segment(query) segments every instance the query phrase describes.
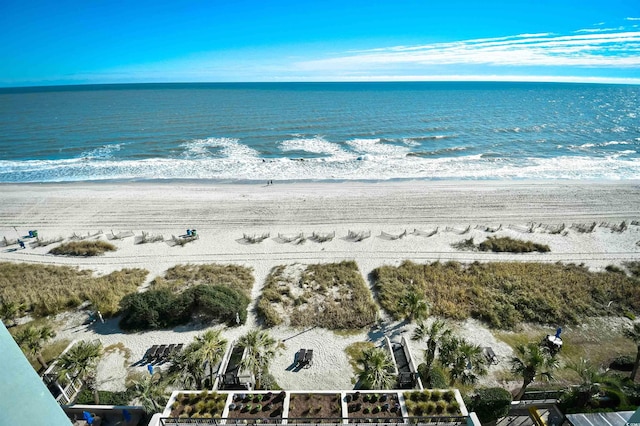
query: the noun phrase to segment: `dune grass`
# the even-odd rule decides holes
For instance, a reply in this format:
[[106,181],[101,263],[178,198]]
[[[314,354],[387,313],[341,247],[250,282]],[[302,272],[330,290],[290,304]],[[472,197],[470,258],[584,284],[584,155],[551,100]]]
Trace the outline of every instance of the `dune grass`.
[[205,285],[222,285],[239,291],[251,298],[251,293],[255,280],[251,268],[239,265],[204,264],[200,265],[187,264],[185,265],[177,265],[167,270],[164,277],[155,278],[152,284],[152,289],[168,289],[173,292],[180,292],[192,286],[204,284]]
[[410,292],[416,292],[424,296],[431,306],[431,314],[459,320],[474,317],[485,321],[493,328],[511,329],[523,321],[543,324],[575,324],[588,317],[605,316],[622,316],[630,312],[640,314],[640,281],[620,273],[592,272],[583,266],[526,262],[497,262],[481,264],[476,262],[469,265],[463,265],[457,262],[418,264],[408,261],[397,267],[384,266],[372,271],[381,306],[397,319],[401,319],[403,315],[397,301]]
[[508,237],[490,237],[476,246],[481,251],[503,252],[516,253],[540,252],[542,253],[549,252],[550,248],[548,245],[535,243],[531,241],[526,241],[515,239]]
[[126,295],[135,291],[143,283],[148,271],[140,269],[125,269],[100,277],[94,277],[91,271],[78,269],[66,266],[39,265],[5,262],[0,264],[0,299],[8,303],[25,303],[26,311],[37,317],[50,315],[73,308],[88,300],[106,316],[115,314],[119,309],[120,300]]
[[49,254],[67,256],[80,256],[85,257],[101,255],[108,251],[115,251],[117,250],[116,246],[106,241],[99,240],[85,241],[73,241],[61,244],[49,251]]
[[289,324],[294,327],[304,327],[315,326],[330,329],[351,329],[360,328],[373,324],[377,317],[377,308],[356,263],[351,260],[338,263],[306,265],[299,277],[287,276],[285,266],[275,267],[268,277],[257,307],[260,316],[268,326],[278,325],[288,319]]

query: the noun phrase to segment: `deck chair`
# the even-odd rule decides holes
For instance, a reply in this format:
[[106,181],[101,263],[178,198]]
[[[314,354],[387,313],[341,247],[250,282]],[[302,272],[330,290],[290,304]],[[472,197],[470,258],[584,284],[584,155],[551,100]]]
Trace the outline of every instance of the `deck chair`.
[[313,351],[312,349],[308,349],[306,352],[305,356],[304,361],[306,368],[310,368],[313,363]]
[[142,359],[143,362],[146,363],[152,361],[155,357],[156,353],[158,349],[158,345],[153,345],[147,350]]
[[302,366],[305,364],[306,358],[306,353],[307,353],[305,349],[300,349],[296,356],[296,366]]

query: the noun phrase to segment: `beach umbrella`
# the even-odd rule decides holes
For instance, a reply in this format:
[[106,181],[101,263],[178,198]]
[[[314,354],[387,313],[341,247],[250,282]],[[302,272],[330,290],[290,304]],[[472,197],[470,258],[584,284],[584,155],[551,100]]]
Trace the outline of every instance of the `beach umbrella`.
[[149,370],[150,375],[153,375],[153,366],[152,364],[148,364],[147,366],[148,372]]

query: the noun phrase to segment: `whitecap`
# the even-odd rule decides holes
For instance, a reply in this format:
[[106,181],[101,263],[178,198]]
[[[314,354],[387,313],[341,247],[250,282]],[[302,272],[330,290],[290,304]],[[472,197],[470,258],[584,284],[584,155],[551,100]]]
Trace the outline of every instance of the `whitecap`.
[[346,151],[344,150],[337,144],[330,142],[319,136],[309,138],[299,138],[282,141],[279,148],[283,151],[302,151],[315,154],[325,154],[338,157],[343,157],[348,155]]
[[107,144],[100,147],[85,151],[80,154],[81,159],[105,159],[112,158],[114,152],[120,151],[123,144],[121,142],[116,144]]
[[346,142],[355,151],[362,154],[396,156],[404,156],[410,150],[406,147],[384,143],[379,139],[354,139]]
[[245,145],[239,143],[239,140],[234,138],[218,138],[212,137],[204,139],[196,139],[182,144],[181,147],[185,148],[184,156],[188,158],[227,158],[236,159],[253,158],[258,157],[259,152]]

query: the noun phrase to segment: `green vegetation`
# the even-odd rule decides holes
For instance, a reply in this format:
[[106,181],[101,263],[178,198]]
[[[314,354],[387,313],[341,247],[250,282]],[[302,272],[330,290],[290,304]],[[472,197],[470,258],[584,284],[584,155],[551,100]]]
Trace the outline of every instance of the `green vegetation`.
[[140,330],[164,328],[187,323],[193,319],[225,322],[230,325],[237,325],[237,318],[242,323],[246,322],[247,311],[254,279],[250,268],[236,265],[227,265],[208,264],[204,265],[178,265],[169,269],[164,276],[154,279],[150,290],[144,293],[131,294],[121,301],[123,316],[119,325],[126,330]]
[[442,392],[437,390],[431,391],[427,390],[423,391],[404,392],[405,403],[409,416],[415,416],[419,417],[423,416],[440,415],[460,415],[460,408],[459,404],[456,400],[454,391],[448,391]]
[[271,337],[266,331],[258,330],[252,330],[241,337],[238,341],[238,346],[246,349],[246,354],[239,365],[251,371],[256,379],[256,389],[262,389],[265,383],[264,378],[269,372],[269,366],[276,354],[276,340]]
[[356,342],[349,345],[345,348],[345,352],[347,355],[350,364],[356,373],[358,374],[363,370],[359,364],[359,359],[363,358],[363,353],[367,350],[372,349],[376,346],[371,342]]
[[97,364],[102,353],[102,347],[99,341],[92,342],[84,341],[80,341],[71,348],[58,359],[56,366],[56,373],[59,381],[65,381],[68,377],[72,379],[79,378],[84,381],[88,389],[92,391],[95,404],[100,404],[99,395],[97,388],[96,378]]
[[205,391],[198,394],[193,394],[181,393],[177,395],[175,402],[172,407],[170,417],[199,418],[219,418],[224,410],[225,404],[227,398],[227,394],[218,394],[214,392]]
[[540,244],[529,241],[524,241],[515,239],[508,237],[488,237],[486,240],[479,244],[475,244],[473,238],[465,239],[450,245],[457,250],[477,251],[475,250],[497,252],[520,253],[539,252],[543,253],[551,251],[548,245]]
[[165,328],[187,323],[196,316],[199,320],[215,320],[225,322],[230,325],[235,325],[238,318],[242,324],[246,321],[247,309],[250,300],[245,294],[238,290],[223,285],[196,285],[179,294],[174,294],[169,289],[152,290],[142,293],[136,293],[126,296],[121,303],[123,315],[120,321],[120,327],[125,330],[135,331],[151,329]]
[[435,379],[431,374],[437,348],[442,341],[446,341],[451,335],[451,331],[447,326],[445,322],[441,320],[435,320],[428,327],[426,323],[420,321],[412,336],[412,340],[420,341],[422,340],[426,342],[427,348],[425,351],[425,362],[419,365],[419,371],[424,385],[431,385],[432,388],[436,388],[433,383]]
[[370,348],[363,351],[361,356],[357,361],[362,367],[358,377],[359,388],[364,389],[392,389],[397,382],[397,378],[393,371],[394,364],[388,353],[383,348]]
[[522,387],[518,392],[514,399],[519,401],[524,394],[528,386],[536,380],[549,381],[553,379],[553,372],[559,365],[557,359],[551,355],[549,351],[541,347],[539,343],[534,342],[518,345],[515,349],[516,356],[513,356],[510,361],[511,372],[523,379]]
[[491,327],[509,329],[523,322],[531,322],[543,324],[576,324],[588,317],[616,315],[621,316],[628,312],[640,312],[640,284],[638,280],[619,273],[593,272],[582,266],[525,262],[504,262],[461,264],[457,262],[418,264],[407,261],[397,267],[383,266],[373,271],[374,278],[380,304],[397,319],[403,318],[403,313],[397,301],[412,292],[424,295],[430,304],[433,315],[455,319],[474,317],[486,321]]
[[85,256],[83,257],[101,255],[108,251],[115,251],[118,249],[113,244],[100,240],[95,240],[91,241],[74,241],[62,244],[49,251],[49,254],[67,256]]
[[43,370],[48,369],[48,364],[43,355],[44,346],[45,342],[51,339],[56,335],[52,328],[47,326],[37,328],[34,326],[27,326],[16,333],[14,339],[23,351],[26,354],[37,359]]
[[163,278],[159,277],[152,282],[152,289],[168,289],[174,292],[180,292],[190,287],[198,285],[225,286],[241,292],[250,297],[252,288],[254,284],[254,279],[251,268],[238,265],[228,265],[210,264],[196,265],[188,264],[186,265],[177,265],[167,270]]
[[489,237],[477,246],[480,251],[506,252],[513,253],[541,252],[542,253],[551,251],[548,245],[540,244],[529,241],[525,241],[509,238],[511,237]]
[[462,384],[476,384],[480,376],[485,376],[488,372],[487,365],[487,361],[480,346],[472,344],[462,338],[449,335],[444,338],[440,345],[439,358],[441,365],[446,366],[448,370],[450,380],[448,385],[452,387],[457,380]]
[[499,418],[507,416],[512,400],[512,396],[507,390],[497,387],[491,388],[483,388],[477,389],[471,398],[467,407],[470,412],[475,412],[482,424],[493,422]]
[[370,292],[355,262],[345,261],[338,263],[307,265],[299,279],[286,276],[286,266],[275,267],[268,277],[257,308],[266,325],[271,326],[281,324],[284,320],[281,311],[288,315],[291,327],[306,327],[315,326],[331,329],[350,329],[361,328],[373,324],[377,315],[377,309]]
[[5,304],[12,303],[24,305],[24,310],[38,317],[54,314],[75,307],[88,300],[105,316],[114,314],[118,311],[121,299],[127,294],[135,292],[143,282],[148,272],[141,269],[126,269],[99,277],[93,277],[91,271],[64,266],[39,265],[11,263],[0,263],[0,299]]

